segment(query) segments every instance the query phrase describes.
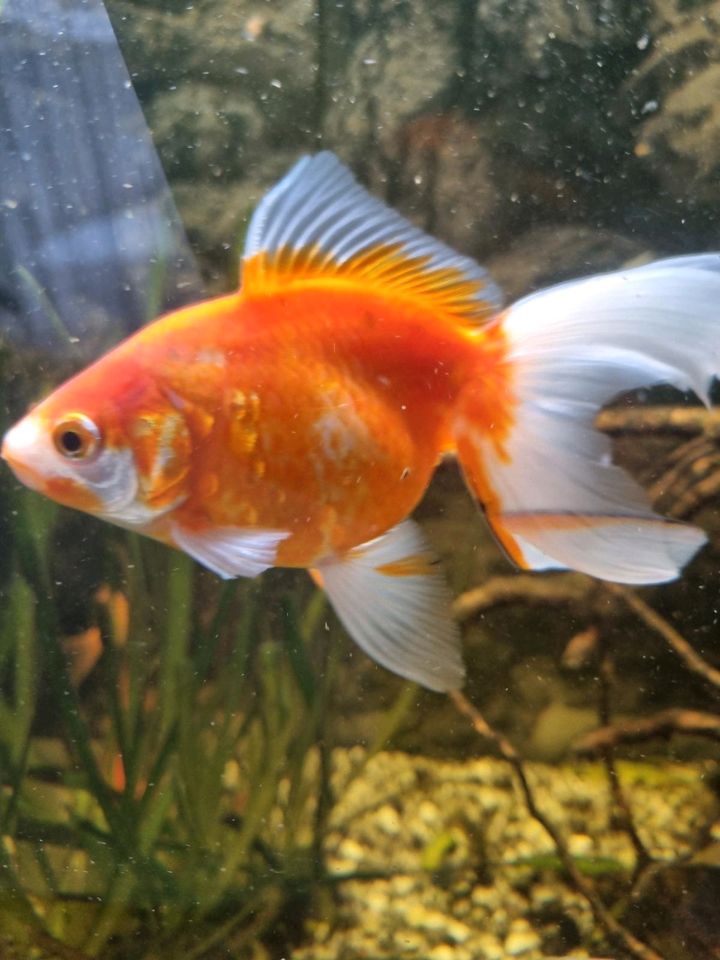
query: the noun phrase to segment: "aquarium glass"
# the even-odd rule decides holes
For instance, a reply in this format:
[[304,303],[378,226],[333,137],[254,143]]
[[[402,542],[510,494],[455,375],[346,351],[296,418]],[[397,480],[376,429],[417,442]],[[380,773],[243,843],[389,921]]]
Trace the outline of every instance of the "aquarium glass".
[[[0,464],[0,956],[71,960],[413,960],[709,960],[720,957],[720,601],[720,419],[712,374],[720,371],[720,111],[720,6],[711,0],[0,0],[0,424],[3,434],[51,391],[162,314],[204,301],[208,316],[245,282],[262,305],[246,324],[284,323],[302,292],[307,332],[272,348],[258,385],[233,382],[224,324],[179,328],[157,365],[158,383],[175,363],[191,392],[160,391],[173,416],[160,431],[148,411],[125,461],[152,491],[147,518],[204,469],[221,402],[230,410],[228,458],[266,450],[268,382],[284,392],[271,426],[274,445],[293,444],[313,402],[325,404],[311,443],[287,460],[285,483],[308,502],[307,539],[359,497],[334,467],[355,455],[369,544],[331,539],[312,578],[293,557],[289,533],[260,522],[276,472],[258,458],[242,531],[214,520],[212,544],[197,529],[148,538],[149,523],[118,514],[116,524],[63,505],[68,493]],[[55,456],[106,455],[113,444],[74,408],[47,444]],[[400,331],[381,350],[358,334],[349,353],[336,312],[349,283],[357,323]],[[381,544],[397,489],[417,483],[414,523]],[[469,393],[448,359],[456,342],[487,357]],[[576,494],[611,488],[612,516],[598,509],[577,522]],[[112,372],[94,390],[119,424],[127,410]],[[339,159],[313,160],[253,219],[259,203],[299,160],[325,151]],[[315,371],[304,349],[320,337],[344,359]],[[201,502],[216,502],[233,480],[228,464],[209,475]],[[619,270],[615,279],[565,289],[524,301],[554,285]],[[381,482],[378,465],[397,456],[401,436],[408,465]],[[651,268],[653,260],[707,253],[706,259]],[[351,447],[370,432],[382,456]],[[322,197],[308,206],[300,182]],[[632,573],[683,568],[678,576]]]

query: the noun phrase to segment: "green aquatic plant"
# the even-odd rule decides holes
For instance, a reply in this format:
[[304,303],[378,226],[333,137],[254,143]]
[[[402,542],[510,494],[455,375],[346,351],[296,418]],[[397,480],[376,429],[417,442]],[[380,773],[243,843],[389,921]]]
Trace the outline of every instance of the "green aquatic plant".
[[30,292],[47,319],[49,328],[60,343],[72,343],[73,339],[59,312],[45,290],[32,273],[20,264],[15,269],[15,273]]
[[[103,644],[99,662],[81,697],[71,674],[58,623],[56,587],[50,576],[55,511],[35,496],[12,491],[14,563],[0,618],[0,666],[3,682],[0,699],[0,930],[22,949],[47,944],[74,950],[73,957],[154,957],[161,950],[186,957],[208,957],[220,942],[242,956],[247,942],[260,943],[272,922],[277,933],[284,904],[306,901],[321,875],[320,845],[331,800],[323,733],[329,717],[328,696],[334,670],[331,649],[312,642],[324,609],[321,595],[312,595],[301,613],[294,599],[282,597],[282,629],[270,631],[264,614],[270,605],[267,586],[244,583],[219,587],[182,556],[131,537],[110,541],[107,551],[124,557],[123,574],[102,588],[94,602],[94,613]],[[41,737],[35,727],[40,693],[45,711],[60,719],[61,734]]]

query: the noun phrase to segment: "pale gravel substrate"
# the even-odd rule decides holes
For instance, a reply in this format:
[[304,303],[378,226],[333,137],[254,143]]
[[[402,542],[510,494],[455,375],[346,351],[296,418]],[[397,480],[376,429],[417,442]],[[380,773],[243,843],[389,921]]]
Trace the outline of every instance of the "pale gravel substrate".
[[[519,864],[525,858],[554,853],[552,843],[538,823],[529,817],[506,764],[489,758],[463,762],[446,762],[398,753],[381,753],[363,767],[364,751],[355,749],[334,754],[334,789],[338,799],[326,845],[327,867],[340,878],[360,874],[362,878],[338,880],[339,908],[333,924],[324,921],[311,925],[311,943],[293,951],[291,960],[370,960],[374,958],[422,958],[426,960],[538,960],[556,951],[558,923],[572,921],[589,950],[600,941],[586,901],[560,881],[559,871]],[[640,834],[654,858],[671,859],[688,851],[701,830],[718,814],[716,798],[703,782],[706,766],[662,764],[620,764],[621,775]],[[577,856],[609,858],[631,869],[635,854],[627,836],[612,824],[606,776],[601,766],[591,764],[557,767],[528,764],[527,770],[542,810],[564,832],[571,852]],[[427,860],[438,846],[447,848],[433,872]],[[575,948],[573,958],[591,955]]]

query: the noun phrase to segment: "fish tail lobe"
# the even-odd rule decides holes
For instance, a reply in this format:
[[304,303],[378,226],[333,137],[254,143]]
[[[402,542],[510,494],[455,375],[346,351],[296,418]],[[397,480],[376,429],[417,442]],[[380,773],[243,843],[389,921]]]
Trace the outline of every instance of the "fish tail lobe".
[[623,392],[662,383],[695,392],[706,404],[713,377],[720,372],[720,253],[672,259],[571,282],[526,297],[509,308],[498,322],[495,337],[503,349],[459,395],[453,428],[459,458],[469,487],[483,507],[493,531],[510,557],[523,569],[572,569],[618,583],[654,583],[673,579],[707,539],[696,527],[663,518],[652,510],[643,489],[613,461],[610,440],[594,427],[598,410]]

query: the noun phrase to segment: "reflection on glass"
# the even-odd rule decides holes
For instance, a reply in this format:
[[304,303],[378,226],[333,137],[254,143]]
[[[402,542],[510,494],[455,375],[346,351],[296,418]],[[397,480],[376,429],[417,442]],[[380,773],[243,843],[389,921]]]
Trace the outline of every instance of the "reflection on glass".
[[70,338],[82,338],[111,329],[116,338],[140,325],[161,308],[184,302],[199,290],[196,270],[108,17],[100,0],[69,4],[56,0],[11,0],[2,8],[0,26],[0,125],[3,140],[0,155],[0,325],[15,341],[66,350],[52,314],[53,309]]

